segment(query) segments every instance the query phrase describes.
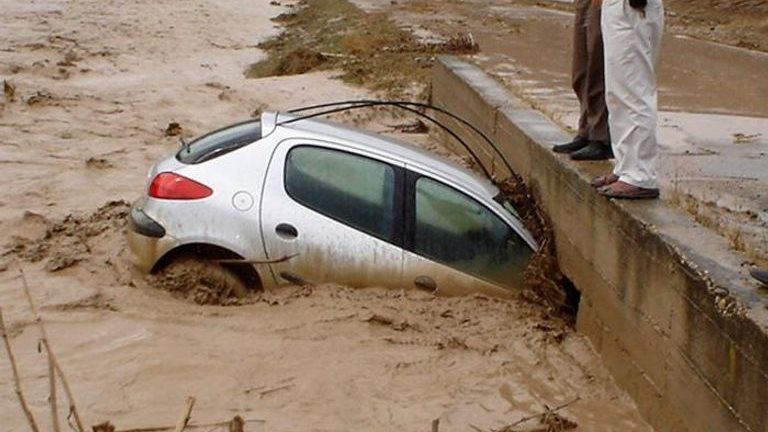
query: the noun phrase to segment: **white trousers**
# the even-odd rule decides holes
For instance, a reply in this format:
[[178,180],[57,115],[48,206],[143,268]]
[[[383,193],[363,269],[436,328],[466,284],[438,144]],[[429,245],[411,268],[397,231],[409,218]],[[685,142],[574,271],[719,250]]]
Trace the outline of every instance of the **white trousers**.
[[609,128],[616,161],[614,172],[625,183],[644,188],[657,188],[657,169],[658,147],[656,136],[657,114],[657,88],[655,72],[664,24],[664,8],[661,0],[648,0],[644,12],[632,8],[627,0],[602,0],[602,28],[604,44],[605,72],[605,93],[609,116]]

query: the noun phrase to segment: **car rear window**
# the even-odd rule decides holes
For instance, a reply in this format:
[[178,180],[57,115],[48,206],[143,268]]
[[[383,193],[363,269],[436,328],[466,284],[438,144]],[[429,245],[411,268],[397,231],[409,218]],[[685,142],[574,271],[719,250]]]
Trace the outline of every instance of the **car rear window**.
[[204,162],[215,158],[250,144],[261,138],[261,126],[259,121],[255,120],[250,120],[225,127],[202,136],[188,143],[181,148],[175,156],[180,162],[188,164],[195,164]]

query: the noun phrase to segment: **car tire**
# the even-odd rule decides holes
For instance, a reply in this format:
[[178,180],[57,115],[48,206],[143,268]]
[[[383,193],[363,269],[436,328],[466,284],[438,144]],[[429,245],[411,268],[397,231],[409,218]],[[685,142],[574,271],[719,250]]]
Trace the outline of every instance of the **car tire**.
[[172,261],[160,271],[157,278],[161,288],[182,296],[198,304],[229,304],[248,295],[250,291],[248,284],[233,270],[219,263],[194,256],[180,256]]

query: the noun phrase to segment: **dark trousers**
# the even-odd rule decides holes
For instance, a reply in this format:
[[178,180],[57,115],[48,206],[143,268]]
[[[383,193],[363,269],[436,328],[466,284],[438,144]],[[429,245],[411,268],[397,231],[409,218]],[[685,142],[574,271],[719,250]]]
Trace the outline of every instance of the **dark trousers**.
[[572,86],[580,104],[580,116],[578,128],[578,135],[591,140],[604,142],[610,144],[608,125],[608,112],[605,101],[604,64],[600,6],[594,7],[591,0],[575,0],[576,11],[574,25],[572,72]]

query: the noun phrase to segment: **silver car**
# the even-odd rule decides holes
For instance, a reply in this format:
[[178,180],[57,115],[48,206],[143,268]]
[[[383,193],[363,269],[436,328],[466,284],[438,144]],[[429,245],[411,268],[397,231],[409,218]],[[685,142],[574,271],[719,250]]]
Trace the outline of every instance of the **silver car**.
[[160,272],[179,263],[195,262],[222,278],[236,296],[248,290],[278,285],[331,282],[352,286],[413,287],[449,296],[476,292],[505,297],[514,294],[521,285],[523,271],[538,246],[510,204],[498,198],[499,191],[490,181],[413,145],[326,121],[314,119],[299,119],[291,114],[268,112],[256,120],[235,124],[197,138],[157,164],[149,171],[147,193],[134,203],[130,216],[129,244],[136,267],[145,272]]

